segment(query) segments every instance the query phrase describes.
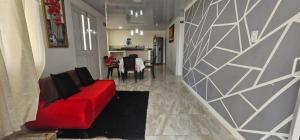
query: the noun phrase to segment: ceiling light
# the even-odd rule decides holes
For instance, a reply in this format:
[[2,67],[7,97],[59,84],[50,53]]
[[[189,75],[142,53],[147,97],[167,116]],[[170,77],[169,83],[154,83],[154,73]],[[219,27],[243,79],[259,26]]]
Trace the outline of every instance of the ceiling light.
[[138,33],[139,31],[137,27],[135,30],[135,33]]
[[134,14],[133,10],[130,10],[130,15],[133,15]]
[[140,30],[140,35],[143,36],[144,34],[143,30]]
[[134,35],[134,31],[132,29],[130,32],[131,37],[132,36]]
[[123,29],[123,27],[121,26],[119,26],[118,29]]
[[143,14],[143,10],[140,10],[140,14],[142,17]]
[[135,17],[138,17],[138,12],[135,12]]

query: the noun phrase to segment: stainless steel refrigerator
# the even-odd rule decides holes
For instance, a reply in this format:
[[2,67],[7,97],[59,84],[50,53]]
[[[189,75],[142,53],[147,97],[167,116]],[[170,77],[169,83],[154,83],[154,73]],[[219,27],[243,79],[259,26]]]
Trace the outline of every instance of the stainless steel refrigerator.
[[164,38],[160,37],[154,37],[153,42],[154,46],[153,47],[153,52],[155,56],[152,57],[156,58],[155,61],[156,64],[161,64],[163,63],[163,59],[164,55],[163,52],[164,42]]

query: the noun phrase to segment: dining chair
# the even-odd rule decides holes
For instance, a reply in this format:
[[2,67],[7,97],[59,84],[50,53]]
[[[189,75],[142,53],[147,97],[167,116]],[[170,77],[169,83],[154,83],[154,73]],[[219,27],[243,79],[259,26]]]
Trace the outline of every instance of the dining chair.
[[142,73],[142,78],[144,78],[144,70],[146,69],[150,69],[153,79],[155,79],[155,64],[156,56],[152,51],[152,56],[151,60],[145,60],[144,63],[145,67]]
[[119,79],[120,77],[119,66],[118,62],[119,63],[117,59],[116,61],[116,58],[105,56],[104,57],[105,64],[108,69],[107,76],[107,78],[108,80],[110,75],[112,79],[113,69],[117,69],[118,77]]
[[130,54],[129,57],[139,58],[138,57],[138,55],[136,54]]
[[138,74],[135,67],[136,62],[134,57],[123,57],[124,67],[124,73],[122,74],[122,78],[123,80],[128,78],[128,71],[133,71],[134,73],[135,81],[137,81],[137,74]]

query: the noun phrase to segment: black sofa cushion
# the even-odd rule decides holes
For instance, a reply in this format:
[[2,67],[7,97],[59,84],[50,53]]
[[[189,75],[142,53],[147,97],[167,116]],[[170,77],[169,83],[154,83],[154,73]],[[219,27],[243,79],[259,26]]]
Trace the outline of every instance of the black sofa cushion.
[[86,67],[81,67],[79,68],[75,68],[75,70],[78,76],[81,83],[81,85],[86,86],[87,86],[95,82],[95,81],[92,77],[90,73]]
[[39,80],[40,94],[41,98],[45,100],[47,105],[48,104],[51,103],[61,98],[60,94],[59,94],[55,85],[51,77],[45,77],[47,78],[43,78]]
[[66,73],[55,74],[57,75],[51,74],[51,77],[56,87],[58,92],[62,98],[66,99],[71,96],[75,94],[80,91],[79,89],[71,78],[68,73],[64,72]]

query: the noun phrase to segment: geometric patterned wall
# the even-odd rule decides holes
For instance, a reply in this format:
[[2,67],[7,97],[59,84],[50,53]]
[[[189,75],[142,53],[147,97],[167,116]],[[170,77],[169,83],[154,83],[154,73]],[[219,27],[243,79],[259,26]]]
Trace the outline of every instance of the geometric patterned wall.
[[[280,140],[287,139],[290,128],[294,108],[299,88],[299,79],[291,76],[292,65],[294,58],[300,57],[300,23],[297,22],[297,15],[300,10],[300,0],[198,0],[185,14],[185,32],[183,78],[186,83],[196,92],[247,140]],[[251,32],[256,30],[258,31],[258,38],[255,42],[251,42]]]

